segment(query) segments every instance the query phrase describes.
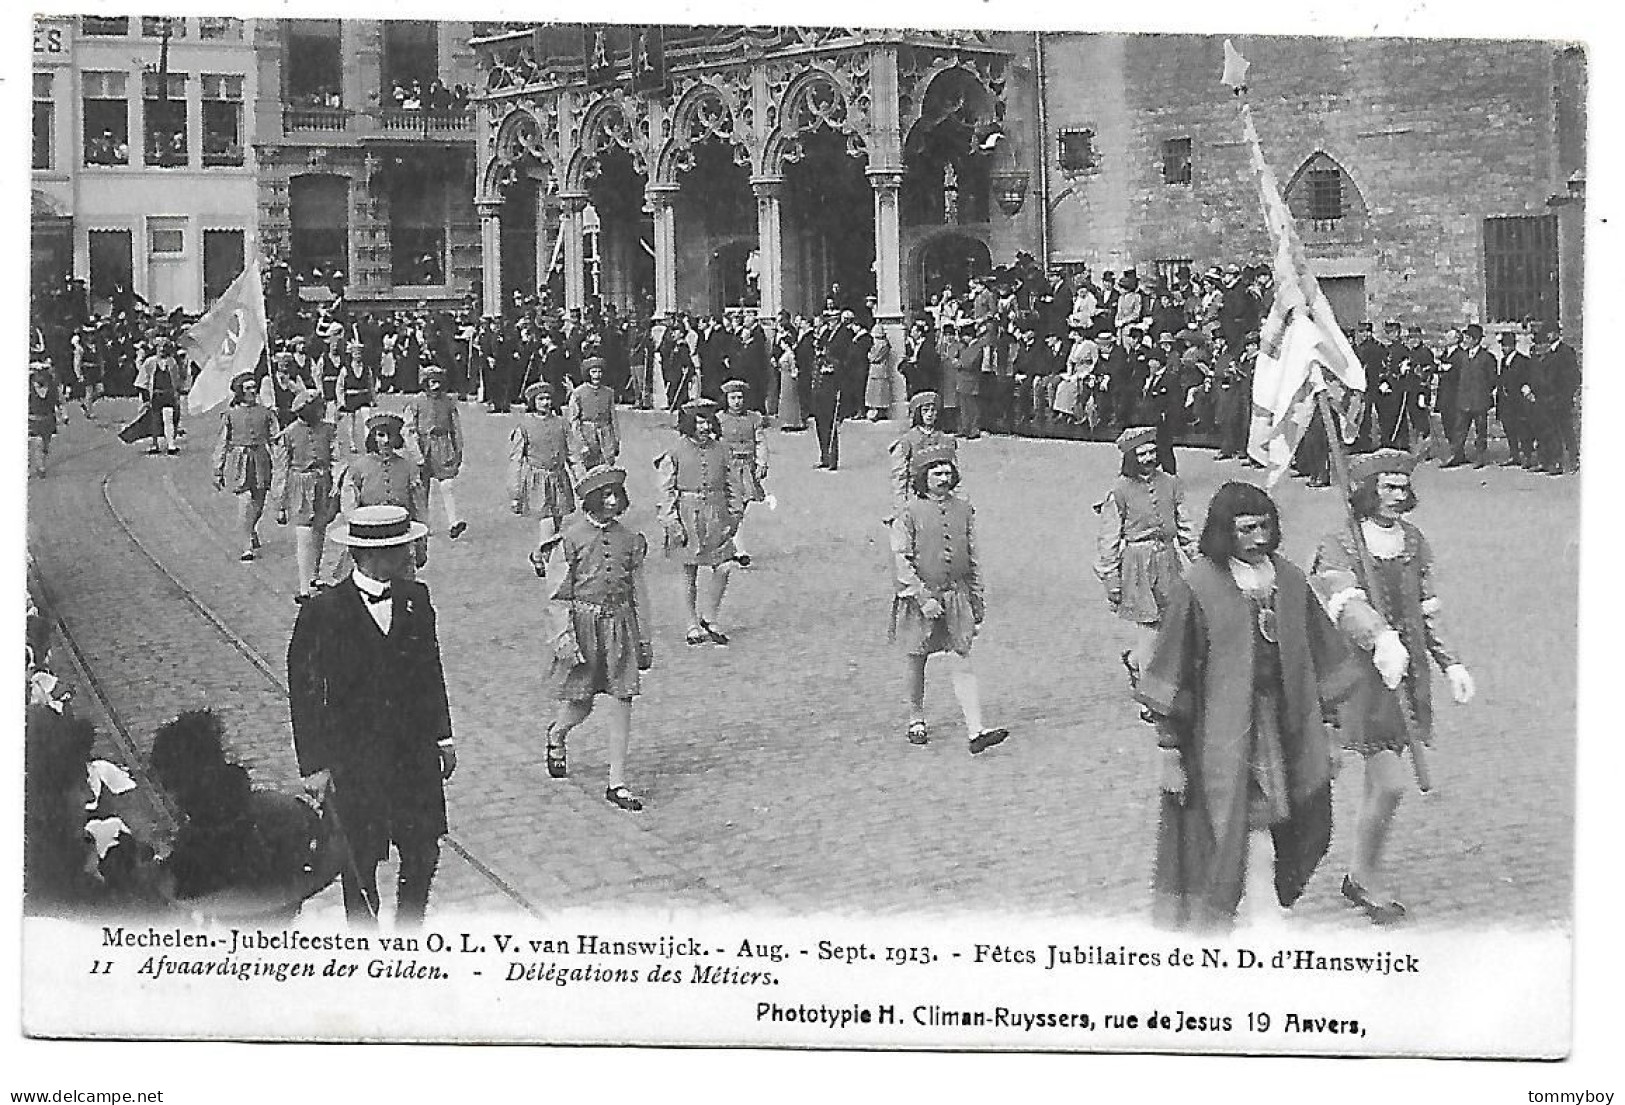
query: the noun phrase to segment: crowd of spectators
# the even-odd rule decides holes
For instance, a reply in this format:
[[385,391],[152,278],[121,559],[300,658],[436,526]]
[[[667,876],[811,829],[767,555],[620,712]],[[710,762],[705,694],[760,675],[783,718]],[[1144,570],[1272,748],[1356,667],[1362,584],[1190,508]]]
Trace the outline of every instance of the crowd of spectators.
[[394,81],[388,96],[388,104],[398,110],[424,110],[428,112],[454,114],[466,111],[469,105],[470,89],[461,83],[449,87],[437,76],[425,86],[421,80]]

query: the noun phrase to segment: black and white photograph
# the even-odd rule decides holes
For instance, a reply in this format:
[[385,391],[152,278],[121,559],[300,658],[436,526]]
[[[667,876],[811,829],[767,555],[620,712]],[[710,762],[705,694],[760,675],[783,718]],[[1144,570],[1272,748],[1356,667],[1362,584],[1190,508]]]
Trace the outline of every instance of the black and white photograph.
[[[17,711],[17,956],[15,1101],[339,1100],[341,1084],[240,1087],[222,1042],[555,1045],[405,1052],[516,1072],[555,1055],[618,1096],[616,1068],[654,1080],[657,1060],[765,1063],[939,1064],[1028,1052],[1113,1053],[1110,1097],[1152,1080],[1234,1094],[1332,1080],[1331,1100],[1436,1098],[1459,1076],[1481,1100],[1608,1102],[1608,999],[1576,995],[1617,969],[1617,754],[1610,730],[1609,401],[1586,353],[1609,350],[1611,192],[1587,193],[1613,164],[1612,41],[1575,6],[1499,19],[1474,9],[1061,11],[980,6],[581,8],[310,3],[144,16],[86,0],[77,13],[18,15],[32,29],[29,269],[8,285],[13,342],[28,338],[26,445],[9,461],[26,589],[24,710]],[[1562,1061],[1439,1065],[1407,1082],[1399,1059]]]

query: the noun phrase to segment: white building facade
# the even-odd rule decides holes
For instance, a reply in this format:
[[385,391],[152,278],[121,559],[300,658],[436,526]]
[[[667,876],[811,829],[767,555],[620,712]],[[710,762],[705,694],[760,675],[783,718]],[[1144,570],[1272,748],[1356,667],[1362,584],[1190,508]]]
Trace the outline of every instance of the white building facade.
[[249,108],[257,94],[251,21],[227,17],[77,17],[37,17],[34,36],[33,205],[34,281],[49,284],[70,276],[87,282],[95,310],[103,310],[127,290],[155,305],[197,312],[221,293],[257,253],[255,167]]

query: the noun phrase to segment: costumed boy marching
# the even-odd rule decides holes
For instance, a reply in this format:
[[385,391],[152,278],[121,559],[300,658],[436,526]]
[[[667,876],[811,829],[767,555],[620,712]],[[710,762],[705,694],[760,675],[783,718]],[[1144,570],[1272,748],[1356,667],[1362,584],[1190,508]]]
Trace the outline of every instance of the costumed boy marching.
[[1174,587],[1149,660],[1134,695],[1155,718],[1162,761],[1162,808],[1156,848],[1153,919],[1163,926],[1219,930],[1233,924],[1244,899],[1252,921],[1279,919],[1267,903],[1272,897],[1286,908],[1295,903],[1330,844],[1333,760],[1322,712],[1348,696],[1358,675],[1352,658],[1299,568],[1277,553],[1281,538],[1277,507],[1264,490],[1236,481],[1222,485],[1210,504],[1199,545],[1201,555]]
[[468,527],[460,515],[451,485],[461,471],[465,444],[457,401],[445,392],[446,370],[431,364],[423,370],[422,379],[425,391],[411,399],[404,424],[411,443],[423,461],[422,474],[425,482],[424,511],[414,519],[426,521],[430,497],[434,489],[439,490],[448,526],[448,536],[455,541]]
[[534,507],[539,514],[537,546],[529,553],[528,559],[537,576],[545,578],[547,551],[562,528],[565,518],[575,510],[575,500],[568,468],[568,437],[566,420],[558,414],[556,402],[558,391],[554,384],[543,380],[530,384],[523,393],[527,409],[510,435],[509,452],[510,467],[509,480],[512,509],[515,514],[524,514]]
[[1351,466],[1350,509],[1360,528],[1375,574],[1376,602],[1351,531],[1346,527],[1323,538],[1312,568],[1313,581],[1334,623],[1345,633],[1359,659],[1360,680],[1338,714],[1345,746],[1363,756],[1364,769],[1353,864],[1341,883],[1342,894],[1377,924],[1391,924],[1406,917],[1406,908],[1390,894],[1383,868],[1383,851],[1407,784],[1401,756],[1408,748],[1407,714],[1419,744],[1432,746],[1434,716],[1428,662],[1430,658],[1445,673],[1454,701],[1465,705],[1475,694],[1474,680],[1443,638],[1439,601],[1433,583],[1434,556],[1422,531],[1402,517],[1417,506],[1411,475],[1417,459],[1405,451],[1386,449],[1355,459]]
[[289,401],[297,418],[280,433],[277,444],[282,475],[277,517],[278,525],[291,521],[295,528],[295,549],[298,578],[295,601],[302,604],[319,585],[326,530],[338,514],[338,498],[333,486],[335,426],[324,419],[325,401],[320,392],[299,390]]
[[742,490],[741,517],[734,534],[735,559],[740,566],[748,567],[751,561],[742,538],[743,523],[751,503],[763,501],[767,498],[762,484],[768,475],[768,448],[765,430],[766,419],[761,412],[744,408],[749,386],[745,380],[734,379],[723,382],[722,388],[727,406],[718,416],[721,438],[727,450],[731,478]]
[[911,461],[913,496],[900,511],[890,530],[895,567],[894,592],[889,639],[904,652],[909,716],[907,739],[913,745],[928,744],[929,732],[924,713],[925,667],[930,656],[941,654],[950,670],[953,689],[964,718],[972,755],[1005,741],[1008,729],[984,727],[978,681],[970,662],[970,651],[985,614],[983,584],[977,557],[973,505],[953,492],[960,478],[952,446],[940,444],[918,450]]
[[272,461],[270,444],[279,431],[274,413],[257,401],[258,382],[253,372],[244,372],[232,379],[232,402],[222,416],[221,429],[214,460],[214,485],[219,490],[228,490],[239,499],[238,519],[243,542],[242,561],[252,561],[260,544],[257,527],[263,514],[272,481]]
[[629,506],[623,470],[603,466],[588,472],[575,489],[583,511],[556,537],[555,580],[548,600],[547,635],[551,653],[551,677],[560,706],[546,733],[546,763],[549,776],[561,779],[567,775],[566,737],[591,714],[596,696],[610,697],[607,801],[623,810],[640,811],[644,804],[626,785],[625,766],[630,738],[633,697],[640,692],[640,673],[652,667],[651,619],[644,570],[647,539],[619,521]]
[[[685,641],[690,645],[728,644],[729,638],[716,624],[735,557],[733,538],[744,510],[744,492],[730,464],[726,447],[721,443],[716,403],[700,398],[684,405],[678,415],[679,440],[654,461],[661,480],[662,500],[658,516],[664,529],[665,555],[677,559],[684,570],[686,607],[690,619]],[[703,607],[700,601],[699,568],[709,569],[710,584]]]

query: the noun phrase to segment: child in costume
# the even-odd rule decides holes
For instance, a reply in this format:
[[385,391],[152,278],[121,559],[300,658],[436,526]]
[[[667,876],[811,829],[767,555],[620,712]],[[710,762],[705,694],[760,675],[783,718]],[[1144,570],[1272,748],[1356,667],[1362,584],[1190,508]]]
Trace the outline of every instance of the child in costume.
[[243,372],[232,380],[232,402],[222,416],[221,431],[214,459],[214,485],[219,490],[228,490],[239,498],[238,520],[243,539],[242,561],[252,561],[260,544],[257,527],[263,513],[272,482],[272,460],[270,446],[278,431],[274,413],[257,401],[258,382],[253,372]]
[[551,778],[567,776],[566,737],[590,715],[597,695],[610,697],[608,782],[604,799],[623,810],[640,811],[644,803],[626,786],[625,764],[630,737],[633,697],[640,692],[640,673],[652,667],[651,622],[644,569],[648,543],[642,534],[628,528],[619,520],[629,506],[623,470],[607,467],[593,468],[574,489],[583,509],[557,539],[557,575],[549,598],[548,633],[552,654],[551,679],[557,686],[559,712],[546,733],[546,767]]
[[925,668],[930,655],[944,655],[968,732],[970,753],[977,754],[1004,741],[1010,733],[1006,728],[988,728],[983,724],[978,681],[969,661],[972,645],[985,613],[982,579],[976,553],[974,511],[969,501],[953,493],[960,478],[952,449],[941,444],[918,451],[911,464],[914,497],[901,509],[891,531],[895,567],[894,596],[889,637],[905,654],[909,716],[907,739],[916,746],[930,742],[924,711]]
[[537,577],[546,577],[546,551],[562,530],[564,519],[575,510],[575,500],[568,470],[567,422],[558,414],[556,402],[558,390],[548,381],[538,381],[528,386],[523,394],[529,412],[522,415],[510,436],[510,487],[513,513],[523,514],[533,507],[539,512],[537,547],[528,556]]
[[[670,450],[656,458],[655,465],[660,476],[663,499],[659,515],[663,526],[665,555],[677,559],[684,569],[689,626],[685,640],[692,645],[711,643],[726,645],[730,638],[715,624],[735,559],[733,537],[743,513],[743,490],[733,473],[726,446],[721,443],[716,404],[702,398],[685,404],[678,414],[679,439]],[[703,612],[699,599],[699,568],[709,568],[710,586]]]
[[461,518],[451,486],[460,472],[464,456],[464,439],[457,402],[445,391],[446,371],[438,365],[428,365],[421,374],[425,391],[413,398],[408,407],[404,423],[410,442],[422,460],[422,471],[425,482],[425,508],[422,516],[414,515],[413,521],[426,521],[429,499],[435,489],[439,490],[448,526],[448,536],[455,541],[467,530],[467,523]]
[[[768,448],[765,431],[766,419],[761,412],[744,409],[749,386],[744,380],[728,380],[722,386],[727,406],[718,416],[721,438],[728,452],[730,475],[742,490],[743,500],[741,511],[747,511],[751,503],[766,500],[763,483],[768,474]],[[740,566],[748,567],[751,561],[741,536],[744,518],[743,512],[734,535],[735,559]]]

